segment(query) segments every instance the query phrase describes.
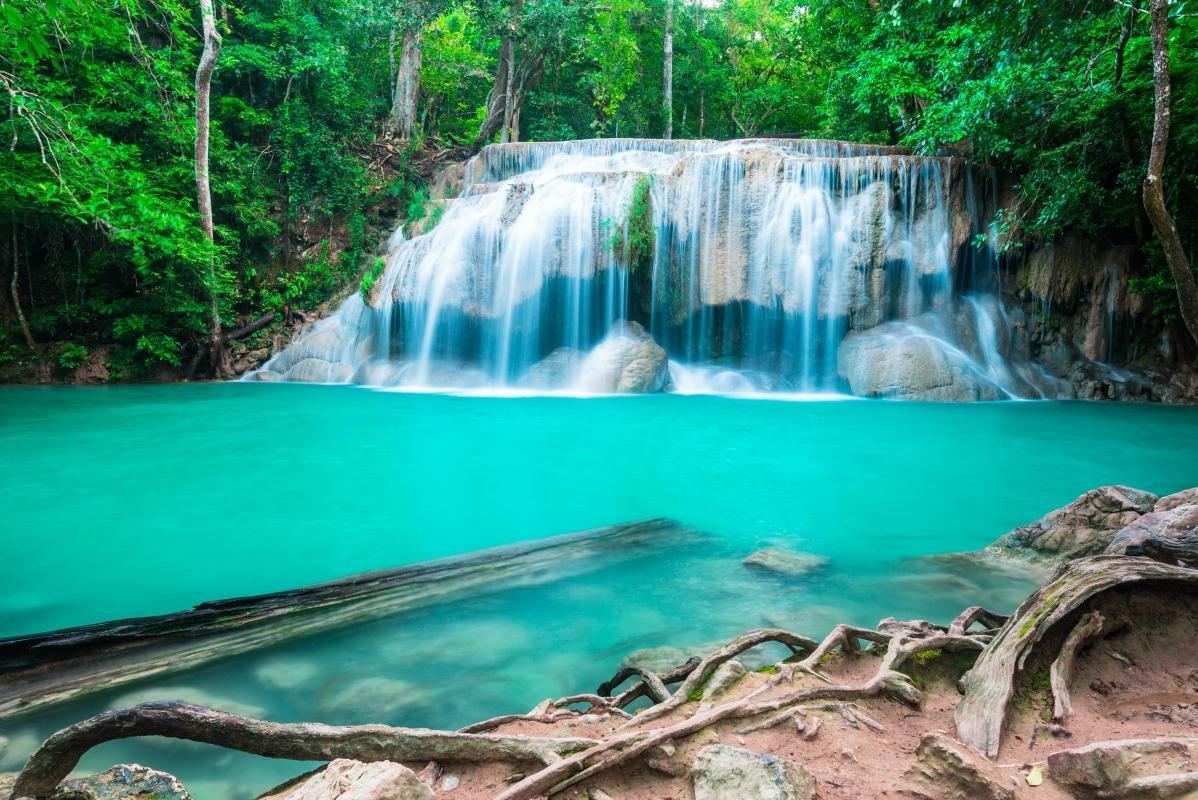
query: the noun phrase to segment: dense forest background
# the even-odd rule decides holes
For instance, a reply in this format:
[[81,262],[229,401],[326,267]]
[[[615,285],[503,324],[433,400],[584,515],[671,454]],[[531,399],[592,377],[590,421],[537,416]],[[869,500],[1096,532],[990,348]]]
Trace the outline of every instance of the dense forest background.
[[[200,2],[177,0],[0,0],[0,80],[7,102],[0,172],[0,364],[36,361],[51,370],[72,370],[100,349],[113,376],[208,372],[213,306],[230,341],[245,335],[238,328],[288,306],[309,310],[360,279],[377,275],[376,250],[396,219],[424,215],[430,168],[489,142],[617,136],[716,138],[786,135],[900,144],[923,152],[952,151],[992,168],[1010,195],[1000,222],[1003,247],[1014,252],[1072,231],[1140,248],[1143,268],[1134,290],[1151,295],[1160,316],[1176,315],[1176,292],[1140,197],[1153,129],[1154,87],[1149,17],[1139,0],[326,0],[216,0],[214,22],[221,41],[211,85],[210,174],[215,236],[209,241],[196,210],[196,70],[204,44]],[[1198,26],[1182,1],[1169,4],[1173,129],[1163,175],[1166,198],[1188,253],[1198,244]]]

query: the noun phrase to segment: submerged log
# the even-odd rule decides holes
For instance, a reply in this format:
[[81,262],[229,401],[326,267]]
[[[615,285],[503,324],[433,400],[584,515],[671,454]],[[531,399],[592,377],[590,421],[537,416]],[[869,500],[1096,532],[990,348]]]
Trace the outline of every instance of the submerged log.
[[1070,616],[1094,596],[1113,588],[1143,581],[1163,582],[1198,588],[1198,571],[1169,565],[1148,559],[1118,555],[1102,555],[1074,560],[1062,566],[1050,581],[1027,598],[994,637],[961,681],[965,695],[954,713],[958,739],[991,757],[997,757],[1009,702],[1014,692],[1015,680],[1036,644],[1058,623]]
[[188,704],[165,702],[144,704],[103,713],[55,733],[32,755],[16,779],[12,797],[49,798],[89,749],[112,740],[148,736],[158,736],[200,742],[267,757],[322,762],[342,757],[357,760],[403,762],[437,760],[476,762],[505,761],[552,763],[564,755],[598,743],[590,739],[490,735],[392,727],[384,725],[337,726],[311,723],[286,724],[252,719]]
[[116,621],[0,640],[0,720],[145,677],[175,672],[298,637],[479,592],[542,582],[559,570],[589,570],[606,563],[676,544],[695,533],[667,519],[653,519],[488,549],[465,555],[367,573],[288,591],[210,602],[173,614]]

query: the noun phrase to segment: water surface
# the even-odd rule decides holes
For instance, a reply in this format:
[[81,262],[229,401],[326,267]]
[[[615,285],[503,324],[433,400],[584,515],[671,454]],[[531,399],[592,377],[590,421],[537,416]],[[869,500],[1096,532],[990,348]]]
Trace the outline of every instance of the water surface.
[[[791,402],[699,396],[490,398],[390,393],[346,387],[222,383],[218,385],[0,389],[0,636],[179,609],[210,599],[268,591],[500,544],[652,516],[670,516],[709,535],[695,545],[548,583],[491,593],[305,640],[97,696],[43,715],[0,723],[11,744],[0,756],[0,769],[15,769],[37,741],[58,727],[115,704],[154,697],[210,700],[279,719],[451,726],[530,706],[547,696],[593,689],[630,650],[657,645],[696,646],[765,623],[819,635],[839,620],[871,625],[888,615],[946,620],[968,603],[1010,608],[1028,590],[1028,581],[1012,575],[962,575],[909,560],[927,554],[976,548],[1094,486],[1119,482],[1162,493],[1198,484],[1198,408],[1044,402],[952,405],[876,402]],[[127,759],[176,772],[201,800],[250,795],[303,768],[203,747],[148,740],[100,747],[82,765],[90,771]],[[747,570],[739,561],[759,546],[779,543],[829,557],[827,570],[795,581]]]

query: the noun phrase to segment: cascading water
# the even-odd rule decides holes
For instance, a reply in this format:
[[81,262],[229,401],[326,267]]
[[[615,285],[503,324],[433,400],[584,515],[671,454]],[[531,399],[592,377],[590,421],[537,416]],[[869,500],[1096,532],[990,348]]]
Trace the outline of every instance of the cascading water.
[[[1040,394],[1003,357],[1001,310],[990,295],[955,297],[954,284],[979,288],[969,238],[984,227],[976,212],[967,170],[958,159],[911,156],[895,149],[816,140],[669,141],[607,139],[570,142],[491,145],[466,165],[463,189],[429,233],[393,242],[380,290],[368,305],[357,296],[253,375],[257,379],[311,380],[426,389],[513,389],[579,391],[833,392],[932,399],[992,399]],[[968,260],[968,281],[955,273]],[[976,324],[959,324],[965,312]]]

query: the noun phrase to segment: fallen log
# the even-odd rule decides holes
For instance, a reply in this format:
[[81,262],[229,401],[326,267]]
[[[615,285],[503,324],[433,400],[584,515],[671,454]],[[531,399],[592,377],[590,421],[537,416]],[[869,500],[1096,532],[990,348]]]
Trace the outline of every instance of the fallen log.
[[1016,678],[1036,644],[1059,622],[1070,616],[1094,596],[1118,586],[1145,581],[1172,583],[1188,587],[1198,587],[1198,571],[1169,565],[1148,559],[1118,555],[1101,555],[1074,560],[1061,566],[1050,581],[1027,598],[988,644],[971,669],[960,680],[965,695],[954,713],[958,739],[992,758],[997,757],[1009,702],[1013,694]]
[[669,548],[695,533],[669,520],[653,519],[489,549],[455,557],[357,575],[334,581],[282,592],[210,602],[174,614],[117,621],[0,640],[0,720],[145,677],[168,674],[298,637],[475,593],[546,581],[548,575],[588,569],[658,548]]
[[238,328],[229,331],[224,334],[223,339],[225,344],[241,339],[269,325],[276,318],[276,312],[272,311]]
[[32,755],[16,779],[12,797],[49,798],[89,749],[109,741],[146,736],[157,736],[200,742],[266,757],[310,761],[328,761],[339,757],[364,761],[453,761],[482,762],[505,761],[552,763],[564,755],[596,744],[593,739],[488,735],[393,727],[382,725],[336,726],[312,723],[285,724],[252,719],[188,704],[166,702],[148,703],[102,713],[55,733]]

